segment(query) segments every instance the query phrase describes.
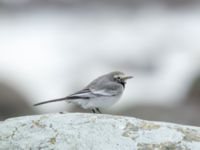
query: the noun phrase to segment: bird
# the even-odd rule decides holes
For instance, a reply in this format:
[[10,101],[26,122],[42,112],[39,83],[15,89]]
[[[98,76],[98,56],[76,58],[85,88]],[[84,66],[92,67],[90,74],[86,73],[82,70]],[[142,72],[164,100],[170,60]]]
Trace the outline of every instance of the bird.
[[122,72],[118,71],[114,71],[103,75],[95,79],[84,88],[83,89],[68,96],[56,99],[49,100],[41,102],[34,104],[34,106],[36,106],[49,103],[61,101],[64,101],[78,105],[84,109],[89,109],[94,113],[101,113],[100,108],[105,108],[109,107],[113,105],[119,100],[122,95],[125,88],[126,82],[129,79],[134,78],[131,76],[127,76]]

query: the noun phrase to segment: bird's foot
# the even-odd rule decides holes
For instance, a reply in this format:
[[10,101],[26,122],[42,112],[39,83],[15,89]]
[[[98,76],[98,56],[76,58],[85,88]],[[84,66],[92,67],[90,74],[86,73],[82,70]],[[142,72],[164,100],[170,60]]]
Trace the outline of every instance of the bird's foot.
[[92,113],[96,113],[94,108],[93,110],[92,108]]
[[97,110],[101,115],[101,112],[99,108],[96,108],[96,112]]

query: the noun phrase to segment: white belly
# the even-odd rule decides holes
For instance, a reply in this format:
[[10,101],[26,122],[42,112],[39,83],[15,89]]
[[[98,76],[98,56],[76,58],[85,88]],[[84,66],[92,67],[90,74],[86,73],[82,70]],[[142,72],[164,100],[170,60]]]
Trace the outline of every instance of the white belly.
[[80,105],[82,108],[87,109],[91,108],[91,109],[96,107],[101,108],[106,108],[112,106],[114,104],[120,99],[121,95],[113,97],[99,97],[88,100],[85,99],[81,100],[83,99],[77,100],[73,100],[71,101],[72,103]]

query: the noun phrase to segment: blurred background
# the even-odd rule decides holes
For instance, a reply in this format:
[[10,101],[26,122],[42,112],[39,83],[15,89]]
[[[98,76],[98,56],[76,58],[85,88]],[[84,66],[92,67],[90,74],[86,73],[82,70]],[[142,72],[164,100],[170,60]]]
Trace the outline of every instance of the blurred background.
[[68,104],[64,102],[52,103],[47,105],[43,105],[33,108],[33,104],[42,101],[66,96],[82,88],[95,78],[103,74],[113,71],[119,70],[135,77],[127,83],[125,91],[120,101],[111,108],[102,110],[104,113],[131,116],[149,120],[166,121],[184,124],[200,126],[200,41],[200,1],[194,0],[93,0],[0,0],[0,120],[15,116],[50,113],[63,111],[74,112],[87,112],[72,104]]

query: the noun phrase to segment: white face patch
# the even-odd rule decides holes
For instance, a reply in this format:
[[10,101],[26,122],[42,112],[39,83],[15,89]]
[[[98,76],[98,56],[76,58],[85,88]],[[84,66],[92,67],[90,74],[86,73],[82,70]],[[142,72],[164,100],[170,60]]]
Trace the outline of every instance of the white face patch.
[[114,75],[114,77],[115,79],[119,77],[119,75]]
[[119,80],[120,80],[125,76],[122,74],[117,74],[119,75],[114,75],[114,79]]

